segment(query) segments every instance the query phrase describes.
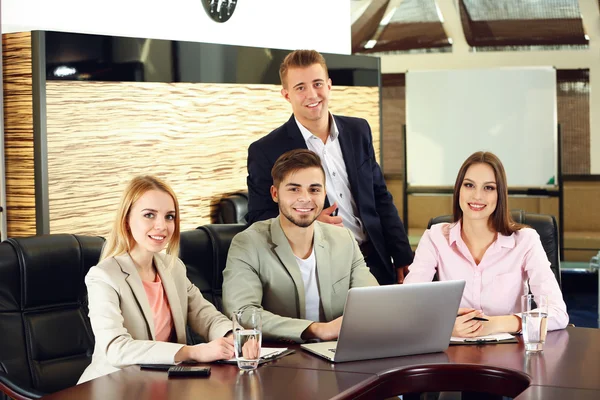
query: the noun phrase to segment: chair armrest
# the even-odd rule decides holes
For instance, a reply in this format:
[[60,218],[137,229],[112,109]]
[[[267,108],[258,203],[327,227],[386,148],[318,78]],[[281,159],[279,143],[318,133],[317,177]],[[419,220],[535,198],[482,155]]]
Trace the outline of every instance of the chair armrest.
[[0,392],[4,392],[6,394],[10,397],[16,400],[23,400],[38,399],[42,397],[42,396],[46,394],[35,389],[26,387],[21,387],[10,378],[6,373],[0,371]]

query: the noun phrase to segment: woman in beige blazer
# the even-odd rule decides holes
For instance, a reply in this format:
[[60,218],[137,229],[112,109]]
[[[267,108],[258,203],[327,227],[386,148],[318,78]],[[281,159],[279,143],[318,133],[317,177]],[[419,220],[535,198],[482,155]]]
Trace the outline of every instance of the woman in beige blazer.
[[[209,362],[233,357],[233,342],[230,336],[231,322],[214,307],[187,278],[184,264],[178,258],[180,234],[178,201],[172,189],[162,181],[152,176],[140,176],[133,179],[124,192],[112,231],[103,250],[100,263],[89,271],[85,280],[88,292],[90,320],[95,337],[95,345],[92,361],[80,378],[79,383],[113,372],[133,364],[169,364],[184,361]],[[186,323],[209,342],[193,346],[186,346]],[[169,337],[164,342],[156,339],[155,323],[159,324],[160,336]],[[149,287],[157,288],[156,282],[162,282],[162,288],[158,285],[160,295],[152,296]],[[166,254],[160,252],[166,247]]]

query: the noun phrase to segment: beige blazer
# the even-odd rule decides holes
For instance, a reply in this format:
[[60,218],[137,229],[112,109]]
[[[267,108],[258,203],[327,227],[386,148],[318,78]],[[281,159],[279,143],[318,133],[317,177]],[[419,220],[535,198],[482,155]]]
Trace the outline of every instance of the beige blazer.
[[[299,266],[278,218],[257,222],[247,229],[234,237],[229,250],[226,268],[223,273],[223,301],[225,314],[229,316],[232,311],[250,306],[263,307],[263,335],[265,339],[302,341],[301,334],[313,321],[305,320],[305,290]],[[314,244],[319,292],[325,321],[330,321],[342,315],[348,290],[353,287],[374,286],[379,285],[366,265],[359,248],[352,234],[348,229],[334,226],[315,221],[314,230]]]
[[177,257],[170,267],[171,256],[158,253],[153,257],[169,302],[176,334],[177,343],[155,341],[154,319],[142,281],[130,256],[126,254],[106,259],[90,269],[85,279],[88,293],[90,322],[95,336],[95,346],[91,364],[85,370],[78,384],[115,371],[128,365],[148,363],[169,364],[174,362],[174,356],[186,342],[186,323],[209,342],[224,335],[233,328],[231,322],[208,301],[203,298],[198,288],[187,279],[185,265]]

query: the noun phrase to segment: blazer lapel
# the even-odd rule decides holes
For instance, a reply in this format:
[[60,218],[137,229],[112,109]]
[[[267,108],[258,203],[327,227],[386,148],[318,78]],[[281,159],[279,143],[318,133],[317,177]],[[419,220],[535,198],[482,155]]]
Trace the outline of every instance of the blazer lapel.
[[125,280],[129,285],[137,303],[146,321],[148,332],[151,339],[155,341],[155,329],[153,316],[143,284],[133,261],[128,253],[122,254],[124,255],[115,256],[115,259],[121,267],[123,273],[126,274]]
[[289,150],[301,148],[308,149],[304,138],[296,122],[293,113],[292,115],[285,125],[287,133],[290,139],[289,144]]
[[332,319],[331,299],[332,293],[331,270],[333,264],[330,255],[329,243],[324,238],[319,222],[314,222],[314,248],[316,260],[317,275],[320,298],[324,313],[325,321],[331,321]]
[[[286,144],[290,147],[285,151],[302,148],[304,149],[308,149],[306,142],[296,122],[294,115],[292,114],[290,118],[285,124],[285,126],[289,140]],[[324,206],[324,208],[328,208],[331,204],[327,196],[326,195]]]
[[178,294],[176,286],[170,273],[159,256],[155,254],[154,257],[154,262],[162,282],[163,288],[167,296],[177,337],[177,342],[186,344],[187,340],[184,317],[181,306],[180,298]]
[[305,317],[305,292],[300,270],[298,264],[287,239],[281,227],[279,217],[272,219],[271,226],[271,234],[273,243],[277,246],[274,249],[281,262],[288,272],[296,287],[296,296],[298,303],[298,312],[299,318],[304,319]]
[[355,149],[349,132],[347,131],[350,129],[337,118],[335,121],[339,131],[338,139],[339,139],[344,161],[345,163],[350,185],[351,192],[358,208],[358,197],[356,192],[357,188],[357,171]]

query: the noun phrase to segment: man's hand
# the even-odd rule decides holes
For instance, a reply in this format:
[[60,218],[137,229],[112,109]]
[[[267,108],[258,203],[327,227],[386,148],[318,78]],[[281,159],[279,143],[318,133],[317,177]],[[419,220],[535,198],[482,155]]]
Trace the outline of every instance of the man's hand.
[[302,339],[306,340],[313,339],[319,339],[324,341],[328,341],[335,340],[339,337],[339,333],[341,328],[342,318],[344,317],[339,317],[334,320],[327,323],[319,323],[317,322],[310,324],[302,334]]
[[324,223],[331,224],[337,226],[343,227],[342,217],[338,216],[333,216],[331,215],[338,207],[336,202],[328,208],[323,209],[317,219],[319,221]]
[[404,281],[405,276],[409,273],[409,265],[407,265],[405,266],[397,267],[397,282],[398,284],[402,284]]

